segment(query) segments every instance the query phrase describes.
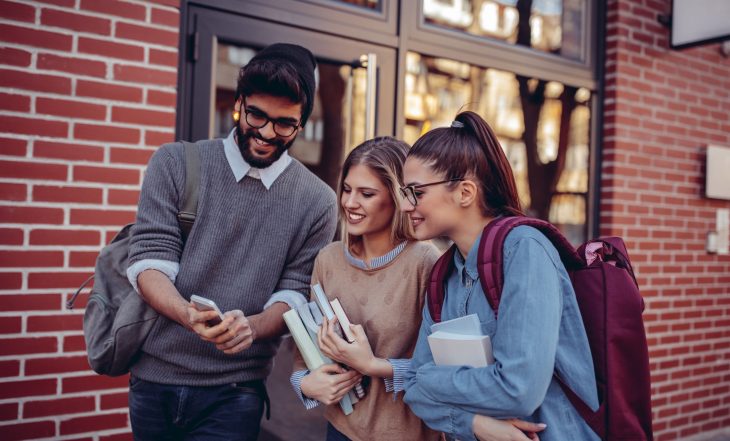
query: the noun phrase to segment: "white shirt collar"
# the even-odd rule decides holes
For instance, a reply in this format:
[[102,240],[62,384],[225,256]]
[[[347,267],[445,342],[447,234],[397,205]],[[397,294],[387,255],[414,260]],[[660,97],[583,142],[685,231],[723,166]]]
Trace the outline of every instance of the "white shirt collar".
[[252,167],[242,156],[234,137],[235,129],[230,132],[228,137],[223,140],[225,154],[232,171],[237,182],[239,182],[247,175],[253,178],[260,180],[268,191],[275,181],[283,172],[288,166],[292,160],[285,150],[281,157],[268,167],[263,169]]

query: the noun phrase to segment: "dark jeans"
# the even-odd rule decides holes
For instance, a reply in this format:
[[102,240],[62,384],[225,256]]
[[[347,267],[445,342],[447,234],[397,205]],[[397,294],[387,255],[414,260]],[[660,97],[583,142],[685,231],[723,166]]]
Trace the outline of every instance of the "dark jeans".
[[262,383],[258,383],[262,388],[254,388],[249,385],[231,384],[207,387],[176,386],[154,383],[131,377],[130,382],[129,403],[130,417],[134,439],[142,441],[175,440],[195,441],[212,440],[230,440],[255,441],[258,437],[264,405],[265,390]]
[[329,422],[327,425],[327,430],[326,441],[351,441],[349,438],[340,432],[333,426]]

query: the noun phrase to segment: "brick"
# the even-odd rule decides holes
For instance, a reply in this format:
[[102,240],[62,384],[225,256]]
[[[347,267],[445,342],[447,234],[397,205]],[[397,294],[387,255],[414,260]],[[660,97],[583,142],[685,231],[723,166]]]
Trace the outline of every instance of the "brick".
[[162,132],[149,130],[145,130],[145,138],[144,145],[152,147],[157,147],[163,144],[175,141],[175,137],[173,132]]
[[173,72],[147,68],[121,65],[114,65],[114,80],[140,84],[154,84],[173,87],[176,85],[177,79],[177,73]]
[[30,97],[26,95],[11,94],[5,93],[0,93],[0,109],[5,110],[23,112],[30,112]]
[[112,121],[126,123],[141,125],[146,125],[172,127],[175,123],[175,114],[172,112],[166,112],[124,107],[114,106],[112,109]]
[[[0,339],[0,355],[13,355],[36,354],[42,354],[50,352],[55,352],[58,348],[58,343],[55,337],[46,337],[32,338],[26,337],[20,338],[14,337],[8,338]],[[9,393],[3,386],[0,390],[0,398],[12,398],[3,394]],[[50,393],[56,393],[55,381],[53,389]],[[41,396],[46,394],[37,394]]]
[[146,165],[155,150],[151,149],[133,148],[112,147],[110,151],[110,162],[114,163]]
[[[5,245],[22,245],[24,241],[24,233],[22,229],[14,228],[0,228],[0,244]],[[0,191],[2,191],[2,186],[0,186]],[[1,304],[0,307],[1,310]]]
[[50,289],[69,288],[76,289],[90,276],[90,272],[31,272],[28,276],[28,289]]
[[86,350],[85,340],[83,335],[73,335],[69,336],[63,336],[63,353],[82,351]]
[[51,70],[72,73],[79,75],[101,77],[106,77],[106,63],[99,61],[91,60],[75,57],[64,57],[56,55],[43,53],[38,55],[37,68],[45,70]]
[[127,432],[125,433],[118,433],[110,435],[101,436],[98,441],[133,441],[133,437],[131,432]]
[[105,35],[110,35],[111,31],[111,21],[107,19],[92,16],[52,9],[43,8],[41,14],[41,24],[48,26],[59,27],[76,31]]
[[75,5],[76,0],[37,0],[38,2],[43,3],[51,4],[60,6],[69,7],[74,7]]
[[78,118],[100,120],[106,120],[106,106],[102,105],[79,101],[38,97],[36,101],[36,112],[40,114],[46,114],[72,118]]
[[156,8],[151,8],[151,19],[152,23],[154,23],[176,28],[179,28],[180,24],[180,15],[179,11],[174,11],[166,9]]
[[20,375],[20,362],[17,360],[5,360],[0,362],[0,377],[4,378],[15,377]]
[[24,50],[14,48],[4,47],[0,47],[0,60],[2,60],[2,64],[9,65],[24,67],[30,66],[31,60],[31,54]]
[[51,395],[56,393],[57,385],[56,379],[43,379],[41,380],[11,381],[2,383],[3,387],[0,390],[0,399],[5,399],[23,397],[46,395]]
[[69,259],[69,267],[87,267],[92,268],[94,267],[99,253],[98,252],[78,251],[71,251]]
[[42,163],[26,161],[8,161],[0,160],[0,176],[8,178],[35,180],[66,180],[68,175],[68,169],[67,165]]
[[56,267],[63,266],[64,258],[62,251],[52,251],[0,250],[0,267],[8,268],[11,267]]
[[93,230],[78,230],[56,229],[33,229],[30,233],[30,245],[65,245],[69,246],[76,245],[95,246],[100,245],[101,235],[99,231]]
[[83,316],[80,314],[64,314],[60,315],[29,316],[27,319],[27,332],[43,332],[64,331],[81,330],[82,326]]
[[[26,360],[25,371],[26,376],[50,374],[51,373],[62,373],[84,371],[89,371],[89,365],[87,355],[81,355],[79,356],[56,357],[48,358],[35,358]],[[93,401],[92,397],[92,407],[89,411],[94,410]]]
[[116,24],[115,37],[119,38],[145,42],[153,44],[167,46],[177,48],[178,42],[178,32],[165,30],[155,26],[142,26],[135,24],[124,22],[119,22]]
[[52,75],[40,74],[14,70],[0,69],[0,86],[4,87],[21,89],[25,90],[63,94],[69,94],[71,91],[71,82],[69,78]]
[[76,203],[99,204],[103,202],[103,190],[99,188],[94,188],[67,186],[52,186],[34,185],[32,195],[33,201],[42,202],[71,202]]
[[70,51],[72,48],[72,36],[56,32],[52,32],[44,30],[40,30],[17,26],[4,24],[0,24],[0,41],[51,49],[62,51]]
[[99,55],[112,58],[135,61],[144,61],[144,48],[140,46],[98,39],[83,37],[79,37],[78,46],[78,52]]
[[106,125],[97,125],[76,123],[74,127],[74,137],[79,139],[134,144],[138,143],[140,139],[140,133],[138,129],[125,128]]
[[25,223],[48,224],[62,224],[64,215],[63,209],[59,208],[24,207],[0,206],[0,223]]
[[114,413],[101,415],[78,417],[60,422],[60,431],[61,435],[65,435],[70,434],[104,430],[116,428],[126,427],[128,418],[126,413]]
[[95,401],[94,397],[74,397],[72,398],[56,398],[48,400],[40,400],[28,401],[23,404],[23,418],[34,418],[87,412],[91,412],[95,410]]
[[76,225],[90,225],[113,226],[121,226],[134,221],[136,215],[135,211],[123,210],[102,210],[80,209],[71,209],[71,224]]
[[21,3],[5,1],[0,1],[0,17],[6,18],[12,21],[20,21],[33,23],[35,20],[35,13],[36,9],[32,6],[23,4]]
[[10,138],[0,137],[0,154],[8,156],[26,156],[27,152],[27,146],[28,142],[24,139]]
[[[27,186],[24,184],[0,183],[0,200],[13,201],[25,201],[27,198]],[[0,175],[4,175],[4,169],[0,174]]]
[[7,425],[2,425],[3,437],[3,441],[13,441],[18,440],[54,437],[56,435],[55,422],[51,420],[45,421],[36,421],[32,422]]
[[0,272],[0,288],[10,290],[20,289],[22,286],[22,273],[16,273]]
[[164,66],[173,67],[178,67],[178,51],[166,51],[155,49],[150,49],[149,60],[150,63]]
[[104,159],[104,148],[99,146],[92,146],[61,142],[37,140],[34,144],[33,153],[34,157],[44,158],[61,159],[74,161],[87,161],[102,162]]
[[4,312],[17,311],[21,312],[28,311],[44,311],[59,310],[61,307],[61,294],[6,294],[0,296],[0,311]]
[[62,378],[62,392],[65,394],[70,393],[109,389],[118,388],[124,388],[128,386],[128,375],[117,377],[111,377],[95,375],[91,375],[87,376],[73,377]]
[[137,169],[133,169],[106,167],[85,166],[77,165],[73,167],[73,180],[76,182],[92,182],[116,184],[138,185],[140,181],[140,171]]
[[66,137],[68,132],[68,124],[65,122],[10,116],[4,115],[0,115],[0,131],[8,133],[12,133],[29,135],[55,137]]
[[175,93],[159,91],[159,90],[150,89],[147,93],[147,103],[152,105],[165,106],[172,108],[175,108],[177,95]]
[[124,190],[110,189],[108,196],[108,203],[114,205],[132,205],[136,206],[138,204],[140,191],[134,190]]
[[80,79],[77,82],[76,95],[80,97],[82,96],[106,99],[115,101],[142,102],[142,89],[138,87],[123,86],[110,83],[92,81]]
[[4,404],[0,404],[0,421],[6,421],[15,420],[19,419],[19,403],[6,403]]
[[174,7],[179,9],[180,5],[180,0],[151,0],[151,3],[156,3],[161,5]]
[[22,328],[21,317],[18,316],[14,317],[10,317],[4,316],[0,318],[0,334],[13,334],[20,333]]
[[129,403],[128,402],[128,392],[121,392],[123,393],[107,394],[101,396],[100,407],[101,410],[105,410],[121,408],[127,408]]
[[127,18],[139,21],[144,21],[146,18],[146,8],[142,5],[119,1],[111,0],[100,1],[96,0],[81,0],[81,10],[99,12],[104,14]]

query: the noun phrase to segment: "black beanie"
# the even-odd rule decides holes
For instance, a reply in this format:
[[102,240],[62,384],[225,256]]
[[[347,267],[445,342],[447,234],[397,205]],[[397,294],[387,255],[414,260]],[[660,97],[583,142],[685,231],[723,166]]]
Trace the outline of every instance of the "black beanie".
[[259,52],[250,60],[249,65],[258,61],[269,60],[289,64],[298,74],[301,86],[306,97],[306,108],[302,109],[301,125],[303,126],[308,119],[313,109],[316,84],[314,72],[316,65],[316,61],[312,53],[307,49],[298,45],[283,43],[275,43],[263,49]]

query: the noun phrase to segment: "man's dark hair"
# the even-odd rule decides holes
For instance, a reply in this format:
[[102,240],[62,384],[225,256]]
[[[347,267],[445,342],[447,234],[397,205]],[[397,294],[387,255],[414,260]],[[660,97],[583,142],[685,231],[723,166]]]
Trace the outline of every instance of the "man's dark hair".
[[236,93],[236,99],[254,94],[263,94],[286,98],[294,103],[298,103],[302,105],[301,127],[305,124],[312,111],[316,86],[314,74],[316,62],[310,51],[300,46],[289,44],[276,43],[263,49],[245,66],[240,69]]

